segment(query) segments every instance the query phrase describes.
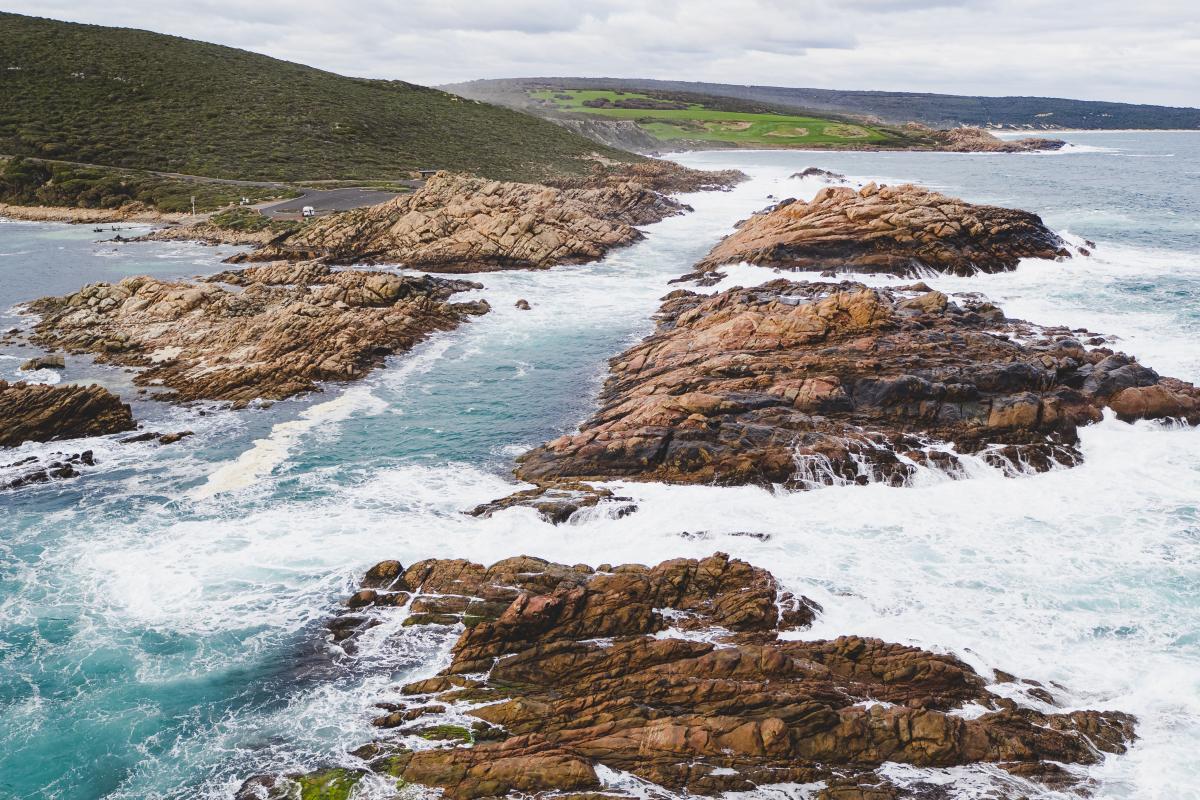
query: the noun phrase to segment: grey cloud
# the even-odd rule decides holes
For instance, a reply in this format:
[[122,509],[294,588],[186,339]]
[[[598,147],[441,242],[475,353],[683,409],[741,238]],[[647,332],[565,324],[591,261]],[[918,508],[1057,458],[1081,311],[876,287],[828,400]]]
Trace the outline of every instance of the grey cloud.
[[983,94],[1034,94],[1184,105],[1200,104],[1200,19],[1191,0],[1063,0],[800,0],[584,0],[572,3],[547,0],[384,0],[331,3],[326,0],[188,0],[130,0],[107,6],[83,0],[7,0],[7,10],[91,23],[139,27],[243,48],[351,75],[400,79],[429,84],[489,77],[584,75]]

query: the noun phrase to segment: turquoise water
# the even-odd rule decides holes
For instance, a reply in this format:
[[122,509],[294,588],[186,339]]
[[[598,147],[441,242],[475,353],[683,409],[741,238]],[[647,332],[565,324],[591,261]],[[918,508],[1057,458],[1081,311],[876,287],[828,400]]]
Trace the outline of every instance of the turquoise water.
[[[352,658],[326,647],[319,627],[365,567],[383,558],[466,557],[487,561],[523,552],[571,562],[644,561],[724,550],[773,569],[789,587],[819,599],[828,611],[811,635],[870,634],[955,652],[980,668],[996,667],[1071,686],[1070,705],[1127,709],[1141,716],[1141,740],[1131,754],[1091,769],[1101,798],[1194,797],[1200,769],[1200,442],[1195,431],[1105,421],[1085,435],[1086,465],[1074,470],[1008,481],[986,471],[961,482],[928,473],[912,488],[839,487],[788,496],[747,488],[628,486],[642,510],[619,521],[596,515],[556,529],[521,509],[478,521],[459,512],[516,488],[507,474],[514,454],[576,425],[588,413],[610,357],[648,331],[658,297],[737,221],[777,197],[811,195],[819,186],[787,177],[810,164],[843,172],[853,179],[915,180],[973,200],[1009,204],[1040,212],[1055,228],[1097,241],[1096,256],[1060,264],[1031,262],[1010,275],[929,279],[937,289],[984,292],[1021,317],[1101,330],[1163,372],[1200,380],[1200,134],[1069,134],[1076,148],[1048,156],[775,152],[698,153],[680,159],[696,166],[737,166],[754,178],[732,192],[688,196],[696,212],[647,228],[647,239],[596,264],[478,277],[495,311],[400,358],[361,383],[259,410],[181,409],[145,401],[136,410],[152,429],[194,429],[197,435],[172,448],[88,440],[99,465],[79,480],[0,495],[0,798],[225,798],[250,773],[337,761],[372,736],[370,704],[400,678],[435,671],[448,642],[403,643],[380,634]],[[89,228],[0,222],[0,310],[20,300],[137,272],[183,275],[215,271],[223,251],[183,244],[97,245]],[[126,373],[72,361],[63,379],[99,379],[119,389],[129,386]],[[932,772],[965,786],[986,785],[987,769]],[[24,351],[0,351],[0,377],[12,379]],[[734,268],[729,283],[774,278],[768,270]],[[27,444],[0,463],[62,447]],[[748,530],[769,534],[764,540],[726,534]],[[519,296],[532,302],[530,313],[512,308]],[[0,326],[27,323],[9,313]]]

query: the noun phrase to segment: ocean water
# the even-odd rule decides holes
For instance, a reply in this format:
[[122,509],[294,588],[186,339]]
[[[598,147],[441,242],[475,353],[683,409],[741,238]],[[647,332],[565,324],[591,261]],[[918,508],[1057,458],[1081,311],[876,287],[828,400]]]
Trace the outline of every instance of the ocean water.
[[[1031,262],[1006,275],[927,279],[936,289],[984,292],[1014,316],[1101,331],[1163,373],[1200,381],[1200,133],[1081,133],[1061,154],[1008,156],[911,153],[711,152],[679,156],[689,166],[741,168],[753,179],[730,192],[687,196],[695,212],[648,227],[646,240],[592,265],[478,276],[495,311],[392,361],[365,381],[261,409],[179,408],[139,400],[135,410],[149,429],[196,431],[177,446],[120,445],[106,438],[4,450],[0,464],[55,450],[93,449],[98,465],[79,479],[0,495],[0,798],[226,798],[251,773],[349,761],[345,753],[373,737],[371,704],[396,682],[437,671],[451,642],[446,637],[398,644],[381,632],[351,658],[325,645],[320,627],[368,566],[385,558],[467,557],[486,562],[521,553],[574,562],[656,561],[722,550],[771,569],[788,587],[820,601],[827,610],[807,636],[872,635],[956,654],[976,666],[1064,684],[1063,706],[1127,710],[1139,716],[1139,740],[1129,754],[1086,769],[1099,798],[1200,798],[1200,433],[1192,429],[1107,420],[1084,431],[1082,467],[1016,479],[979,467],[964,481],[928,472],[911,487],[845,486],[791,494],[757,489],[624,484],[641,509],[619,521],[594,512],[557,528],[520,509],[479,521],[461,511],[519,488],[508,474],[515,454],[577,425],[590,411],[609,358],[648,332],[659,296],[740,219],[778,198],[812,196],[820,184],[787,177],[809,165],[844,172],[853,182],[913,180],[972,200],[1035,210],[1060,232],[1095,241],[1095,256],[1061,263]],[[216,271],[226,251],[181,244],[98,245],[90,228],[0,222],[0,329],[30,322],[9,308],[21,300],[144,271],[176,276]],[[997,775],[990,769],[922,770],[894,767],[894,780],[955,781],[962,797],[983,797]],[[100,380],[133,398],[126,372],[70,359],[66,374],[36,373],[43,380]],[[15,379],[26,350],[0,350],[0,378]],[[731,268],[728,285],[777,278],[771,270]],[[783,786],[756,794],[805,797],[811,789]],[[1065,797],[1030,784],[1030,797]]]

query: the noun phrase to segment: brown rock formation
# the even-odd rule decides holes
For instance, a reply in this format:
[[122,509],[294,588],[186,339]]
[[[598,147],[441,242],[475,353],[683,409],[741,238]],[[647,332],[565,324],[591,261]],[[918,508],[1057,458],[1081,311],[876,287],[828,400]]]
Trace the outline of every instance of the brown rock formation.
[[135,427],[130,407],[109,391],[97,385],[50,385],[6,382],[0,379],[0,447],[14,447],[26,441],[46,441],[103,435],[131,430]]
[[134,379],[139,385],[167,387],[166,400],[220,399],[242,404],[257,398],[278,399],[317,388],[317,381],[358,380],[382,362],[386,355],[406,351],[435,331],[452,329],[470,316],[488,311],[486,302],[449,303],[452,294],[481,286],[468,282],[360,270],[332,271],[325,265],[305,263],[267,265],[215,276],[244,289],[232,290],[215,282],[178,283],[133,276],[116,284],[96,283],[63,298],[45,298],[30,304],[30,309],[42,315],[33,337],[36,342],[76,352],[91,352],[104,362],[145,368]]
[[[924,463],[956,474],[962,453],[976,453],[999,466],[1044,470],[1056,463],[1075,464],[1078,426],[1101,419],[1101,410],[1109,405],[1124,419],[1176,417],[1200,424],[1200,389],[1168,378],[1106,348],[1087,349],[1065,329],[1044,329],[1005,317],[998,308],[974,299],[959,306],[940,292],[873,289],[854,282],[816,283],[777,280],[755,288],[729,290],[710,297],[677,290],[660,309],[658,331],[611,362],[611,374],[602,391],[599,411],[575,433],[539,447],[519,458],[518,477],[531,482],[625,478],[685,483],[810,485],[845,481],[902,484]],[[953,442],[954,453],[939,443]]]
[[201,220],[193,223],[163,227],[128,241],[190,241],[213,245],[235,245],[266,246],[289,235],[292,231],[279,231],[268,228],[261,230],[243,230],[218,225],[208,220]]
[[601,257],[607,251],[643,238],[634,225],[644,225],[684,211],[686,207],[658,192],[628,180],[592,188],[561,189],[543,185],[494,181],[447,173],[437,173],[423,188],[373,207],[345,212],[321,219],[276,245],[249,257],[253,260],[281,257],[323,258],[333,263],[397,263],[414,268],[459,273],[521,268],[545,268],[558,264],[587,262]]
[[872,183],[857,191],[847,187],[824,187],[811,202],[785,201],[743,222],[737,231],[716,245],[696,267],[702,273],[725,264],[743,262],[786,269],[876,272],[910,275],[924,269],[961,275],[1012,270],[1022,258],[1054,258],[1070,256],[1062,239],[1045,227],[1037,215],[1019,210],[972,204],[912,185],[878,186]]
[[[777,633],[809,625],[819,607],[782,591],[770,573],[719,553],[703,560],[678,559],[650,568],[639,565],[566,566],[528,557],[511,558],[487,568],[467,561],[423,561],[406,569],[394,560],[374,566],[349,604],[353,610],[330,625],[335,638],[347,644],[389,607],[404,606],[408,615],[402,635],[419,636],[423,626],[467,625],[453,648],[451,664],[437,676],[404,686],[405,702],[387,705],[376,727],[444,743],[410,750],[386,739],[357,751],[369,769],[414,783],[443,789],[449,800],[602,790],[598,766],[623,771],[666,788],[706,795],[776,783],[831,781],[830,798],[885,797],[873,769],[888,761],[935,767],[989,762],[1034,776],[1057,762],[1092,764],[1108,753],[1122,753],[1133,736],[1134,719],[1118,712],[1041,713],[986,690],[987,680],[955,657],[851,635],[828,641],[780,641]],[[434,724],[451,707],[475,721],[470,728]],[[268,787],[286,797],[287,780],[260,776],[246,785]],[[975,717],[953,713],[967,704],[979,704],[988,711]]]
[[909,130],[927,135],[933,140],[938,150],[949,152],[976,152],[1011,153],[1059,150],[1067,144],[1064,140],[1033,137],[1011,140],[1002,139],[981,128],[964,127],[940,130],[933,130],[917,123],[910,123],[905,127]]

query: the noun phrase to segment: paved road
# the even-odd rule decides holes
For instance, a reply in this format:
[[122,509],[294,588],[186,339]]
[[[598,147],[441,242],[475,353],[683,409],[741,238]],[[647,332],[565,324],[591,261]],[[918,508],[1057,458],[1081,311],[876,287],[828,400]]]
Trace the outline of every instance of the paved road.
[[318,215],[324,215],[332,212],[379,204],[395,197],[397,193],[385,191],[357,188],[319,190],[313,189],[305,190],[302,196],[283,201],[256,206],[263,215],[274,216],[291,216],[300,214],[304,206],[312,206]]

